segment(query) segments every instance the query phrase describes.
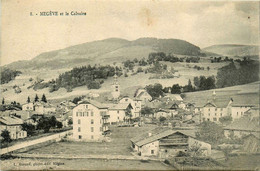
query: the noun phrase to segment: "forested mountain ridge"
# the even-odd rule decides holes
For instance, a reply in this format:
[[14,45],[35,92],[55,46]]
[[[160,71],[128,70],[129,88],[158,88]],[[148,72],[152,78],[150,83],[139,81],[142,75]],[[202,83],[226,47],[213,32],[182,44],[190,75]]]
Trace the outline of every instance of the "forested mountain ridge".
[[144,57],[147,57],[149,53],[154,52],[163,52],[169,54],[175,54],[184,55],[197,56],[201,55],[200,48],[186,41],[177,39],[168,39],[146,38],[141,38],[133,41],[129,41],[124,39],[114,38],[90,42],[68,47],[63,49],[47,52],[42,53],[31,60],[25,61],[20,61],[9,64],[7,67],[16,69],[29,68],[35,69],[46,68],[54,69],[59,68],[69,68],[91,64],[102,63],[106,63],[121,62],[126,60],[135,58],[140,59]]

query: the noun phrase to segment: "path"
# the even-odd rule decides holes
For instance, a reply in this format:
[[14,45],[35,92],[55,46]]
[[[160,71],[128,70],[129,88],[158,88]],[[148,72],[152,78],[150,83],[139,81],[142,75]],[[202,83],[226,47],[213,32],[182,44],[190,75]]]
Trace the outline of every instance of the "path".
[[1,155],[6,154],[10,152],[14,152],[13,151],[29,147],[30,146],[31,146],[42,143],[54,140],[59,140],[63,137],[71,133],[73,131],[71,130],[63,132],[48,136],[39,138],[39,139],[32,140],[27,142],[23,142],[10,146],[11,147],[2,148],[0,152]]

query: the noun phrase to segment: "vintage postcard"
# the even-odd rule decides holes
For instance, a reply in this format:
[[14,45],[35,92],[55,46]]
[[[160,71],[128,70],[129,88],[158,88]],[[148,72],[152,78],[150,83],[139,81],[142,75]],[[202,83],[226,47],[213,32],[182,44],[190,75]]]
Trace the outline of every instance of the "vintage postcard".
[[106,0],[87,1],[83,0],[1,0],[1,37],[0,134],[1,147],[0,170],[7,170],[260,170],[260,164],[259,77],[259,1],[204,1],[189,0],[185,1],[173,0]]

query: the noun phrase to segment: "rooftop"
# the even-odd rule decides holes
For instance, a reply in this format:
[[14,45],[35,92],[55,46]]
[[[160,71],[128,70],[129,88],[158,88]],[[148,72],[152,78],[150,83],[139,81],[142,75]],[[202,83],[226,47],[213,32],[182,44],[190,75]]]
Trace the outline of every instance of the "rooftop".
[[19,125],[23,124],[23,120],[13,116],[7,116],[5,117],[0,117],[0,120],[1,124],[8,125]]
[[259,117],[254,117],[244,116],[236,120],[229,125],[224,128],[226,130],[234,130],[249,131],[260,132]]
[[137,137],[135,137],[130,140],[138,146],[142,146],[146,144],[150,143],[157,140],[168,136],[176,133],[180,133],[189,137],[191,137],[195,138],[195,134],[194,130],[173,130],[167,127],[158,127],[145,133]]

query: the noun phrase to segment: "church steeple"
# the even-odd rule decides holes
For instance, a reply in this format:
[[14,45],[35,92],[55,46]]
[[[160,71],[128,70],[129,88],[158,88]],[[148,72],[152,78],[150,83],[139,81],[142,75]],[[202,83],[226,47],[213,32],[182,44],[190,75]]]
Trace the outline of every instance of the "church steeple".
[[120,95],[120,86],[118,82],[117,70],[115,70],[115,74],[113,78],[114,78],[114,80],[112,86],[112,95],[114,99],[118,99]]

